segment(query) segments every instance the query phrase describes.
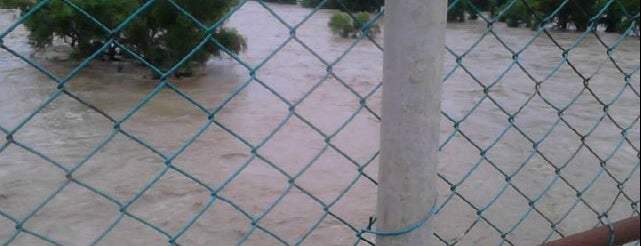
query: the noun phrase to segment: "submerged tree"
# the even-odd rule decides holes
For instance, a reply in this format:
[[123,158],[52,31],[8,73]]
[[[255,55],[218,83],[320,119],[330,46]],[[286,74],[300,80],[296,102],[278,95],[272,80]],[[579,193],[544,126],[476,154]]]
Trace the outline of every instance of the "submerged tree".
[[458,1],[448,0],[448,4],[447,21],[450,22],[464,22],[465,20],[465,12],[467,5],[464,1]]
[[380,32],[380,26],[376,23],[371,23],[373,19],[370,13],[362,11],[353,14],[353,15],[340,11],[336,11],[330,19],[328,25],[333,33],[338,35],[344,38],[350,38],[348,37],[357,38],[362,34],[372,37]]
[[[502,20],[507,21],[508,25],[515,27],[523,24],[535,28],[539,25],[551,24],[561,30],[567,30],[571,27],[578,31],[585,31],[590,27],[595,28],[599,25],[603,25],[606,32],[625,32],[634,22],[636,24],[635,28],[638,28],[639,18],[639,0],[619,0],[615,1],[599,0],[570,0],[566,1],[552,0],[538,0],[528,1],[518,0],[514,1],[504,1],[500,9],[505,11],[501,18]],[[547,23],[541,23],[542,20],[547,20]]]
[[384,4],[384,0],[329,0],[325,1],[321,0],[302,0],[302,6],[308,8],[315,8],[320,5],[321,8],[334,9],[339,9],[345,11],[354,12],[365,11],[370,12],[374,12],[380,9]]
[[262,0],[265,2],[273,2],[285,4],[297,4],[298,0]]
[[[126,19],[145,4],[147,0],[76,0],[70,5],[62,1],[51,1],[40,9],[24,23],[30,31],[29,40],[34,47],[43,48],[57,40],[61,40],[74,48],[73,56],[77,58],[89,57],[106,45],[109,40],[114,41],[104,50],[104,54],[113,59],[119,52],[126,56],[133,57],[116,44],[122,45],[145,61],[161,68],[171,67],[181,60],[209,36],[209,41],[186,62],[181,69],[188,72],[192,63],[204,63],[212,56],[220,56],[222,48],[237,53],[247,48],[245,38],[234,29],[225,27],[220,24],[221,18],[235,5],[237,1],[223,0],[175,0],[177,7],[166,1],[158,1],[144,9],[132,19],[125,23]],[[23,14],[33,8],[38,1],[26,0],[17,0]]]
[[471,19],[477,19],[480,13],[480,12],[489,11],[492,16],[496,7],[496,0],[448,0],[447,22],[465,22],[466,18]]
[[20,8],[23,3],[21,3],[25,0],[1,0],[0,3],[0,9],[13,9]]

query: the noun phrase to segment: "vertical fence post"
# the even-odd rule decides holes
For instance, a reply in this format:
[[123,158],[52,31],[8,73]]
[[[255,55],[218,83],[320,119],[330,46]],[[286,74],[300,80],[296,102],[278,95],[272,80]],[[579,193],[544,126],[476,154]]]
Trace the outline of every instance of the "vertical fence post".
[[[376,228],[378,232],[376,242],[378,246],[423,246],[428,244],[432,231],[429,220],[423,223],[430,216],[436,197],[435,181],[439,136],[441,90],[446,12],[446,0],[387,0],[385,9],[383,105],[381,131],[381,155],[380,160]],[[410,229],[417,225],[421,226],[413,230]]]

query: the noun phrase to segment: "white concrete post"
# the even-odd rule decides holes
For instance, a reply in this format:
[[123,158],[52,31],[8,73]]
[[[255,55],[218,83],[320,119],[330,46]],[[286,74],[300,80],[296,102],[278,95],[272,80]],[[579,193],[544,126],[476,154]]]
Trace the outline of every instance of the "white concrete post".
[[[447,0],[387,0],[385,8],[383,106],[381,132],[381,154],[380,158],[376,231],[383,232],[392,232],[406,229],[424,220],[430,213],[436,199],[435,179],[438,157],[441,87],[441,77],[443,65],[444,42]],[[377,235],[376,244],[380,246],[427,246],[432,233],[429,221],[421,227],[411,232],[399,235]]]

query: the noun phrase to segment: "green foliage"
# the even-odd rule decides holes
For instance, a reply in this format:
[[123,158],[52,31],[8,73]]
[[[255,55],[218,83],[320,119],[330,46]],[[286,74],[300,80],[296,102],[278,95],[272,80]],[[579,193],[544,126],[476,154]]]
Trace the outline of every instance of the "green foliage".
[[508,2],[503,5],[499,7],[500,12],[506,9],[505,13],[501,16],[501,21],[505,21],[509,27],[519,27],[523,25],[530,26],[534,20],[532,12],[526,6],[522,1],[517,1],[513,2]]
[[329,26],[332,32],[344,38],[348,38],[352,32],[353,26],[351,17],[346,13],[342,12],[335,12],[331,18],[330,19]]
[[[634,28],[639,29],[639,23],[640,1],[636,0],[621,0],[611,5],[607,12],[606,25],[607,27],[606,32],[618,32],[622,33],[626,31],[634,23]],[[603,0],[602,5],[608,2]]]
[[[214,35],[214,39],[223,44],[225,48],[229,51],[236,53],[239,51],[246,50],[247,48],[247,44],[246,40],[236,29],[227,27],[223,27]],[[220,49],[213,44],[208,45],[209,52],[217,56],[221,55],[220,54]]]
[[0,9],[17,9],[21,7],[25,4],[25,1],[23,0],[0,0]]
[[359,30],[363,28],[369,21],[371,17],[370,13],[366,12],[356,12],[358,13],[354,14],[354,18],[353,25],[356,30]]
[[374,12],[381,8],[384,4],[384,0],[328,0],[323,3],[323,0],[302,0],[302,6],[308,8],[315,8],[321,4],[321,8],[332,9],[337,9],[346,10],[352,12],[365,11],[370,12]]
[[465,11],[467,6],[466,5],[464,1],[460,0],[455,2],[452,0],[448,0],[448,4],[447,21],[450,22],[464,22],[465,20]]
[[[26,27],[30,30],[29,40],[36,48],[43,48],[51,44],[56,39],[60,39],[72,46],[74,50],[73,55],[79,58],[87,57],[93,54],[99,49],[111,38],[135,52],[148,62],[161,68],[169,68],[178,62],[207,37],[206,33],[166,1],[158,1],[142,12],[127,25],[121,32],[112,34],[95,23],[81,13],[62,1],[51,1],[25,22]],[[129,15],[147,1],[143,0],[75,0],[74,3],[101,23],[108,29],[113,29],[120,25]],[[229,9],[236,3],[228,0],[175,0],[177,4],[206,26],[210,26],[218,22]],[[240,52],[246,48],[246,40],[233,29],[218,27],[211,36],[232,52]],[[188,70],[191,63],[203,63],[213,55],[220,55],[220,48],[212,42],[208,42],[203,49],[196,53],[182,69]],[[117,46],[112,44],[107,46],[104,53],[113,59],[119,50]],[[19,0],[23,14],[32,7],[34,2],[27,0]]]
[[[380,26],[376,23],[372,23],[368,26],[366,25],[373,21],[372,18],[371,13],[362,11],[354,14],[353,25],[352,23],[353,29],[353,36],[356,37],[362,32],[366,32],[369,36],[374,36],[375,34],[380,32]],[[368,28],[366,29],[363,28]]]
[[[357,38],[359,34],[364,30],[362,30],[372,19],[370,13],[366,12],[358,12],[353,15],[354,19],[347,13],[338,11],[333,14],[328,24],[332,32],[344,38],[352,37]],[[381,30],[377,23],[372,23],[372,24],[368,26],[367,35],[373,35]]]
[[297,4],[298,1],[296,0],[262,0],[265,2],[272,2],[286,4]]
[[[597,16],[601,10],[607,7],[609,2],[606,0],[569,0],[565,5],[563,1],[553,0],[536,0],[528,1],[527,5],[521,0],[515,2],[502,0],[505,2],[499,8],[499,12],[505,10],[500,19],[506,22],[511,27],[516,27],[524,25],[534,28],[541,24],[551,24],[561,30],[568,30],[571,26],[578,31],[585,31],[590,27],[594,28],[598,25],[602,25],[606,27],[606,32],[622,32],[630,26],[635,18],[631,17],[636,17],[638,27],[639,0],[621,0],[613,2],[606,10],[602,16]],[[555,13],[554,18],[549,18],[550,22],[546,23],[540,23],[540,20],[545,19]]]
[[320,8],[325,9],[338,9],[339,7],[337,3],[335,1],[331,0],[327,0],[327,1],[323,3],[323,0],[302,0],[301,4],[302,4],[303,7],[308,8],[315,8],[320,5],[321,5]]
[[343,29],[343,27],[350,26],[351,24],[351,19],[349,15],[347,13],[343,12],[337,12],[339,11],[335,12],[334,13],[330,19],[329,26],[332,30],[334,33]]
[[467,13],[469,19],[477,19],[480,11],[491,11],[492,3],[493,0],[457,0],[459,1],[448,0],[448,5],[447,22],[464,22]]

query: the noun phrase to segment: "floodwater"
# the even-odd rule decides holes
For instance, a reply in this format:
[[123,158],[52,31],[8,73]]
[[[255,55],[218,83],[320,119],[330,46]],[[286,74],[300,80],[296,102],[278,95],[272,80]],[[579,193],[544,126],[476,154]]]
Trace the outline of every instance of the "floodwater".
[[[103,245],[155,245],[179,234],[176,243],[183,245],[287,245],[352,245],[356,240],[355,231],[367,226],[369,217],[375,216],[376,186],[368,177],[376,180],[382,55],[382,38],[357,42],[332,36],[326,24],[332,12],[320,10],[295,31],[298,40],[288,40],[291,32],[257,2],[247,2],[228,22],[248,38],[249,49],[238,57],[250,67],[260,65],[252,81],[249,69],[228,57],[211,60],[199,76],[170,81],[173,86],[210,112],[216,111],[214,124],[208,124],[208,114],[167,86],[129,117],[131,111],[159,85],[143,67],[126,64],[120,73],[116,64],[94,61],[64,84],[68,91],[120,122],[120,131],[114,129],[114,123],[95,110],[62,93],[12,135],[16,142],[46,156],[62,168],[14,143],[0,152],[0,211],[18,220],[28,218],[22,227],[65,245],[85,245],[97,240]],[[557,231],[565,234],[587,229],[598,223],[598,213],[608,212],[610,220],[622,219],[639,208],[639,40],[630,38],[620,42],[608,60],[606,46],[618,43],[618,34],[588,35],[567,54],[571,65],[560,63],[563,53],[544,33],[529,43],[536,33],[525,29],[509,29],[498,23],[489,34],[461,59],[463,67],[456,67],[455,57],[446,53],[445,75],[454,69],[443,86],[443,112],[459,123],[455,133],[453,122],[442,116],[441,137],[444,144],[440,157],[439,202],[445,205],[433,220],[433,228],[442,240],[460,245],[541,244],[552,232],[549,221],[558,222]],[[0,53],[0,126],[8,132],[20,125],[31,113],[56,93],[57,83],[3,49]],[[26,32],[21,26],[3,40],[4,45],[37,62],[62,79],[79,63],[64,59],[64,47],[31,55]],[[447,45],[460,56],[482,36],[488,26],[479,20],[448,26]],[[11,241],[11,245],[45,245],[49,244],[28,233],[15,233],[15,223],[0,215],[0,242]],[[285,22],[296,25],[310,13],[307,9],[284,5],[267,5]],[[573,47],[580,33],[550,33],[561,48]],[[0,13],[0,31],[15,20],[12,12]],[[519,64],[513,64],[512,54],[503,45],[517,50],[530,45],[518,55]],[[66,182],[64,170],[80,166],[71,174],[76,182]],[[212,200],[211,192],[193,180],[209,185],[221,199]],[[367,108],[362,108],[356,93],[366,98]],[[118,207],[131,201],[122,218]],[[46,198],[61,188],[60,192],[40,208]],[[111,140],[88,159],[84,159],[107,140]],[[168,158],[175,168],[163,172]],[[160,174],[164,174],[152,187],[146,186]],[[182,152],[185,143],[196,136],[195,141]],[[630,74],[628,86],[620,70]],[[489,86],[487,99],[480,84]],[[581,76],[585,77],[591,90],[586,90]],[[508,114],[516,114],[511,128]],[[333,65],[330,76],[324,61]],[[609,104],[606,116],[600,103]],[[559,179],[553,166],[562,167]],[[360,176],[357,165],[367,165]],[[501,240],[500,234],[507,233],[507,243]],[[601,159],[608,170],[600,172]],[[509,187],[502,172],[511,177]],[[561,121],[555,108],[563,109]],[[457,184],[454,194],[448,182]],[[295,179],[292,187],[286,174]],[[583,194],[577,204],[577,190]],[[533,152],[535,142],[540,153]],[[190,174],[189,178],[175,170]]]

